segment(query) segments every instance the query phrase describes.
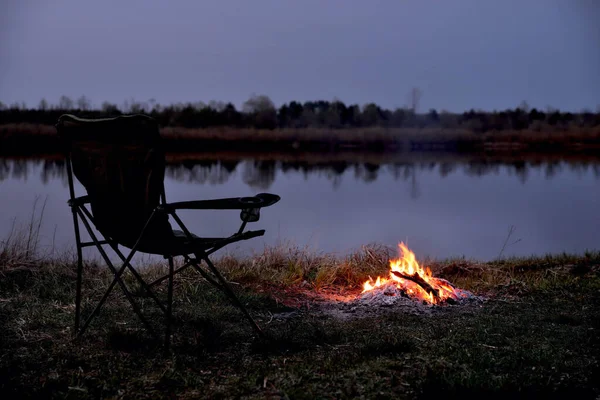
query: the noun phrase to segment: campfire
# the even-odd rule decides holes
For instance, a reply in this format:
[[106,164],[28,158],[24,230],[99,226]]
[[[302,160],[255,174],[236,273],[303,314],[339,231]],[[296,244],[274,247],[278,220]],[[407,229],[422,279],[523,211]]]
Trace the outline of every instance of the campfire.
[[390,260],[390,268],[389,277],[378,277],[374,280],[370,279],[363,284],[363,297],[369,293],[382,293],[388,296],[405,296],[431,304],[453,303],[472,296],[469,292],[456,288],[449,282],[443,279],[433,277],[431,270],[428,268],[423,269],[417,261],[415,255],[402,241],[399,245],[401,253],[400,258],[396,259]]

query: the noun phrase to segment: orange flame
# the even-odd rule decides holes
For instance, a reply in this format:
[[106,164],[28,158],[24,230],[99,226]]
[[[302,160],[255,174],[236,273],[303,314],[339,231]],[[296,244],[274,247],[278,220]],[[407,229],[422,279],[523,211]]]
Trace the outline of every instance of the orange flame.
[[367,292],[386,285],[394,285],[399,289],[405,292],[411,297],[425,301],[431,304],[436,304],[445,301],[450,298],[457,300],[463,296],[460,290],[455,289],[451,284],[444,280],[433,277],[430,268],[423,269],[417,261],[414,253],[402,242],[399,245],[401,253],[401,258],[390,260],[390,273],[388,278],[378,276],[374,283],[371,278],[363,284],[363,293]]

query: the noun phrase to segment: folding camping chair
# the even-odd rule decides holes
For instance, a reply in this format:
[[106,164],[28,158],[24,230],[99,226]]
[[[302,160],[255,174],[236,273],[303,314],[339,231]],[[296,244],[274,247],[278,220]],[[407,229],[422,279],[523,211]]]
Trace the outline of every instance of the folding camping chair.
[[[77,251],[77,271],[74,337],[81,336],[98,313],[115,286],[119,285],[134,311],[154,338],[158,338],[123,279],[124,271],[129,270],[143,290],[165,314],[165,347],[169,348],[171,332],[174,275],[191,266],[213,285],[223,291],[243,313],[258,334],[262,331],[209,258],[211,254],[229,244],[263,235],[265,230],[244,231],[248,222],[259,221],[260,208],[272,205],[281,199],[277,195],[262,193],[252,197],[231,198],[167,203],[164,188],[165,156],[157,122],[151,117],[139,114],[103,119],[83,119],[66,113],[60,117],[56,126],[59,136],[64,141],[70,198],[68,203],[72,211]],[[101,299],[82,325],[80,324],[83,268],[82,248],[95,246],[115,277]],[[219,238],[201,238],[191,233],[175,212],[176,210],[241,210],[241,225],[238,231],[229,237]],[[130,263],[136,252],[161,255],[169,261],[168,273],[151,283],[147,283]],[[167,279],[168,284],[166,305],[160,300],[152,288]],[[112,248],[122,262],[120,267],[113,265],[104,248],[105,244]],[[73,179],[73,173],[87,191],[87,195],[76,198]],[[80,220],[92,240],[83,243],[80,234]],[[175,270],[173,259],[181,255],[186,262]],[[178,224],[181,230],[171,229],[169,215]],[[130,249],[128,256],[122,253],[118,245]],[[100,234],[100,239],[94,232],[92,224]]]

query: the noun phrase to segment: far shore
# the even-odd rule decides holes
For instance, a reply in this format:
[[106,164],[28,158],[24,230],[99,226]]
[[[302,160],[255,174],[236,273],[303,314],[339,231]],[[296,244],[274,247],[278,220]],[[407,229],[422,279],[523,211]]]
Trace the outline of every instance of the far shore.
[[[546,153],[595,154],[600,150],[600,127],[586,128],[570,128],[566,130],[540,131],[528,130],[514,131],[508,130],[479,133],[459,129],[373,128],[327,129],[318,128],[261,130],[257,129],[215,128],[194,129],[177,127],[162,127],[161,132],[168,153],[225,151],[255,154],[277,152],[291,154],[316,153],[346,153],[350,154],[373,153],[381,154],[403,152],[436,152],[506,154]],[[50,125],[22,123],[0,125],[0,156],[11,156],[33,154],[42,152],[51,153],[59,152],[61,147],[54,127]]]

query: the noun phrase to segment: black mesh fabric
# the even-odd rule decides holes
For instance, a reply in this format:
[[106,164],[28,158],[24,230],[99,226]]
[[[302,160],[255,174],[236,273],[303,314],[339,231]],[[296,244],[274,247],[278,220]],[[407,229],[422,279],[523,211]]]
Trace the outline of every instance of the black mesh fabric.
[[[57,125],[58,133],[64,140],[71,159],[74,175],[85,188],[90,198],[90,204],[96,227],[103,235],[127,247],[131,248],[135,243],[154,208],[159,204],[163,186],[165,166],[165,157],[156,121],[148,116],[140,115],[124,116],[108,119],[86,120],[70,115],[62,115]],[[161,214],[155,217],[147,229],[139,249],[145,252],[162,254],[163,247],[173,241],[174,235],[166,215]]]

